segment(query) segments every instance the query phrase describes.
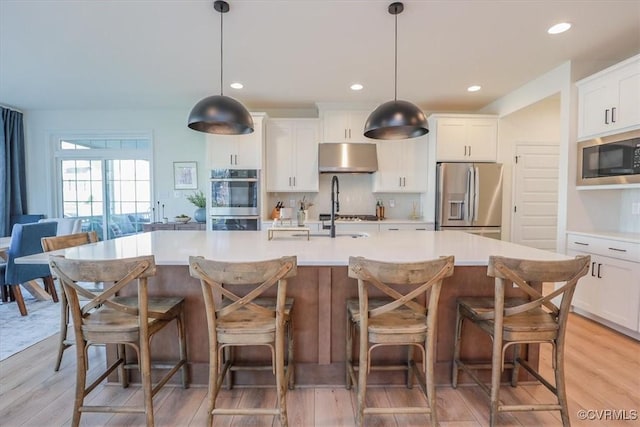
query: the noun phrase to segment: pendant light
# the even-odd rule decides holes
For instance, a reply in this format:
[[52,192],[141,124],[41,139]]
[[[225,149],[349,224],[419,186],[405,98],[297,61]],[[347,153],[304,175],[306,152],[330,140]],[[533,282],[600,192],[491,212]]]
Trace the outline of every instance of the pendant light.
[[418,137],[428,133],[428,123],[425,115],[419,107],[407,101],[397,99],[397,15],[401,13],[404,8],[403,3],[399,2],[394,2],[388,6],[389,13],[395,16],[395,73],[394,84],[395,82],[394,100],[382,104],[375,109],[369,116],[365,124],[364,133],[366,137],[374,139],[387,140],[404,139]]
[[232,98],[223,95],[223,14],[229,11],[229,5],[226,1],[218,0],[214,2],[214,9],[220,13],[220,95],[214,95],[203,99],[196,104],[191,111],[188,120],[188,127],[197,131],[208,133],[230,135],[248,134],[254,131],[253,119],[247,109],[238,101]]

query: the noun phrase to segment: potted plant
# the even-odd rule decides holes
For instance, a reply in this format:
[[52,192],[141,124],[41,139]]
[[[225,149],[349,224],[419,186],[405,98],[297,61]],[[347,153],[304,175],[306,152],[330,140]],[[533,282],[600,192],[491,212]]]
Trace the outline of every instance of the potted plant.
[[192,194],[187,196],[187,200],[193,204],[197,208],[194,213],[193,217],[197,222],[202,223],[206,222],[206,196],[202,191],[198,190]]

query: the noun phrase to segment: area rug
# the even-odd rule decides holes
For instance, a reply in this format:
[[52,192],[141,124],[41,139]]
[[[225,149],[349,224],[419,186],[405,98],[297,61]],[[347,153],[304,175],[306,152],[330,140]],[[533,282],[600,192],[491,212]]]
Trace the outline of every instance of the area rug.
[[28,312],[28,316],[21,316],[16,303],[0,303],[0,361],[25,349],[58,332],[59,332],[60,304],[49,301],[39,301],[32,297],[27,292],[23,292],[25,302]]

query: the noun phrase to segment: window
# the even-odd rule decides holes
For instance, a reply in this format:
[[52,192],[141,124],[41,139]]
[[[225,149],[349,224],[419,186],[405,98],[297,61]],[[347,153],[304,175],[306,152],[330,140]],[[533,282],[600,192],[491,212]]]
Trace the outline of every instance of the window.
[[83,219],[83,231],[96,230],[101,239],[109,239],[142,231],[143,224],[150,221],[152,206],[151,161],[152,155],[151,136],[131,135],[95,135],[61,136],[54,136],[58,189],[58,205],[63,217],[79,217]]

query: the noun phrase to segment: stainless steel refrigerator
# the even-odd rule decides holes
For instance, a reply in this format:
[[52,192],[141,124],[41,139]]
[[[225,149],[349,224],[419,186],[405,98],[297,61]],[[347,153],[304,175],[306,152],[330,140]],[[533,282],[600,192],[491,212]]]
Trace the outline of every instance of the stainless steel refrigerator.
[[500,239],[501,235],[502,215],[502,189],[503,165],[495,163],[438,163],[436,179],[436,230],[460,230],[493,238]]

